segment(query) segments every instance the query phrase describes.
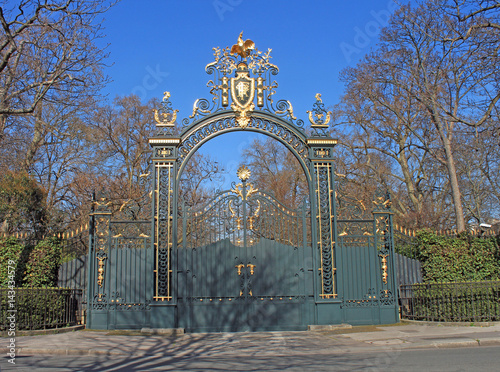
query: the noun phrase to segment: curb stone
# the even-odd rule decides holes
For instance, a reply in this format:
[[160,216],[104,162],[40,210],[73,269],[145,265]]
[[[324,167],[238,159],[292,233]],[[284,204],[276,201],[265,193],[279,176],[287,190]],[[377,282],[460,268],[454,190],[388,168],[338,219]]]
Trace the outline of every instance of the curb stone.
[[[27,336],[49,335],[54,334],[67,333],[85,329],[85,325],[78,325],[74,326],[61,328],[57,328],[40,330],[24,330],[16,331],[16,337]],[[0,333],[0,338],[9,338],[8,334],[5,330]]]
[[[366,343],[366,346],[363,345],[357,346],[352,345],[345,348],[343,347],[338,350],[331,350],[324,351],[330,354],[336,354],[364,352],[379,352],[382,348],[395,347],[401,350],[410,350],[436,348],[453,348],[470,347],[491,346],[500,345],[500,338],[493,338],[473,339],[467,338],[465,339],[444,339],[441,341],[434,341],[430,343],[414,342],[408,342],[388,345],[378,344],[378,345],[373,342]],[[17,349],[17,355],[27,356],[30,355],[64,355],[87,356],[110,356],[127,355],[135,357],[139,357],[159,355],[158,352],[137,351],[125,352],[121,351],[101,350],[92,348],[88,349],[74,349],[76,348],[62,349],[38,348],[27,347]],[[184,352],[177,353],[175,356],[189,355],[191,351],[187,350]],[[0,351],[4,354],[8,352],[8,348],[1,348]],[[228,353],[222,352],[218,352],[214,355],[223,355]],[[283,355],[287,355],[277,351],[276,356]],[[234,353],[240,353],[236,349]],[[161,356],[166,356],[162,352]]]

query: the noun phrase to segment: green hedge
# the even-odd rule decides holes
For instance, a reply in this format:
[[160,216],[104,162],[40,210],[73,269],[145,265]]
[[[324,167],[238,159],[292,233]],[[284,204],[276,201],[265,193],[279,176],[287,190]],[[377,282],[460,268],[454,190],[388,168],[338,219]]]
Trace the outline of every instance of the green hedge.
[[7,237],[3,238],[0,238],[0,288],[4,288],[8,286],[9,279],[8,274],[12,269],[11,262],[15,263],[14,267],[15,273],[15,280],[16,286],[20,286],[24,277],[25,267],[29,254],[30,248],[25,246],[17,239],[13,237]]
[[415,244],[417,252],[417,259],[422,263],[422,267],[424,282],[428,283],[433,282],[456,282],[494,280],[500,279],[500,252],[497,237],[473,237],[466,233],[460,234],[456,237],[441,236],[429,231],[424,230],[417,233]]
[[15,281],[17,287],[53,287],[57,286],[58,274],[59,267],[61,263],[62,247],[62,241],[54,237],[46,238],[38,242],[35,246],[25,245],[19,239],[11,237],[0,238],[0,288],[7,288],[8,276],[8,261],[15,261]]
[[[82,300],[75,297],[75,290],[58,288],[15,288],[15,300],[14,304],[17,330],[34,330],[68,326],[76,324],[77,319],[76,314],[78,307],[77,301]],[[8,329],[9,325],[8,317],[13,313],[8,312],[9,306],[9,297],[13,294],[7,289],[0,289],[0,330],[4,331]]]

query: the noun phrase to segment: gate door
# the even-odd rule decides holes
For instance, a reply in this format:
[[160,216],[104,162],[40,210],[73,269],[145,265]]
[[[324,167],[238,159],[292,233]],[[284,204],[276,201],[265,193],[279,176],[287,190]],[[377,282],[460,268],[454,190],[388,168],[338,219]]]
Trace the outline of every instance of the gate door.
[[205,207],[194,209],[183,207],[182,212],[182,231],[177,248],[178,266],[178,293],[177,297],[179,326],[191,332],[215,331],[276,330],[290,329],[295,330],[305,329],[307,324],[306,299],[313,296],[312,279],[307,274],[311,272],[304,263],[312,264],[312,251],[307,242],[308,231],[305,202],[300,210],[290,210],[269,195],[256,189],[252,184],[246,182],[250,174],[246,167],[240,167],[238,175],[242,182],[233,186],[232,190],[218,193]]

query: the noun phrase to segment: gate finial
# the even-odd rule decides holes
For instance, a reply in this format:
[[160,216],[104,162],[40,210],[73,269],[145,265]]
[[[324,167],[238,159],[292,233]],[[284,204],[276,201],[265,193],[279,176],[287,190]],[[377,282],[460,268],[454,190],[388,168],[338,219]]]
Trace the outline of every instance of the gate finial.
[[243,36],[243,31],[242,31],[239,36],[237,42],[237,44],[234,44],[231,49],[230,53],[239,55],[243,58],[245,58],[249,56],[251,50],[255,49],[255,44],[252,40],[248,39],[244,41],[243,42],[242,34]]
[[244,182],[250,178],[251,173],[249,169],[244,165],[243,165],[238,168],[237,173],[238,178],[243,182]]

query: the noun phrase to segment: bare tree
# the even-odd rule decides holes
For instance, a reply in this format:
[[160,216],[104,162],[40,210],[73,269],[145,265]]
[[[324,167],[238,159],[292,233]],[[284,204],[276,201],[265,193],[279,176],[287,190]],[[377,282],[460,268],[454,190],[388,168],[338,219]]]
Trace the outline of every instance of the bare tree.
[[186,205],[190,207],[197,207],[206,203],[209,199],[215,195],[215,191],[222,186],[223,178],[225,171],[223,167],[209,155],[196,152],[188,161],[181,176],[179,193],[181,198]]
[[35,113],[42,100],[50,102],[63,101],[68,105],[81,98],[82,93],[97,92],[106,80],[102,73],[103,60],[107,57],[102,48],[97,46],[96,42],[101,36],[101,26],[97,17],[112,5],[108,1],[88,0],[23,0],[14,5],[10,1],[0,1],[0,22],[2,29],[0,36],[0,142],[3,138],[5,130],[12,116],[24,115]]
[[107,190],[108,198],[112,200],[116,209],[122,211],[126,208],[133,214],[132,218],[144,217],[143,209],[150,207],[145,197],[148,192],[146,175],[148,174],[151,161],[151,151],[148,140],[154,134],[155,122],[153,116],[153,109],[159,104],[155,99],[143,104],[137,96],[132,96],[117,97],[112,104],[107,104],[99,107],[91,117],[89,125],[91,138],[88,138],[95,150],[93,159],[89,163],[86,173],[91,172],[94,180],[101,182],[104,178],[106,181],[97,188]]
[[[411,221],[411,225],[405,220],[405,225],[422,227],[436,222],[428,212],[426,195],[429,188],[434,187],[435,178],[431,180],[427,169],[431,156],[428,149],[432,140],[426,125],[427,117],[421,112],[418,101],[415,97],[414,85],[411,78],[398,66],[406,64],[405,54],[393,53],[383,47],[367,56],[354,68],[348,68],[342,72],[342,79],[346,85],[346,91],[341,103],[335,109],[337,120],[334,126],[339,133],[340,145],[348,148],[350,154],[356,161],[347,172],[356,173],[363,172],[364,176],[393,190],[394,194],[399,196],[394,208],[401,219]],[[348,178],[353,182],[361,182],[360,173]],[[405,192],[401,195],[398,184],[404,185]],[[363,182],[371,182],[368,178]],[[371,171],[361,171],[366,168]]]
[[440,0],[434,5],[442,12],[448,15],[456,21],[467,25],[464,29],[455,30],[454,34],[446,35],[442,40],[453,41],[464,40],[473,37],[476,31],[482,29],[493,29],[500,30],[500,1],[496,0],[456,0],[448,1]]
[[243,152],[243,163],[248,166],[252,173],[252,181],[256,186],[264,191],[273,193],[277,200],[291,208],[296,208],[300,206],[303,200],[308,194],[308,187],[306,178],[303,170],[298,161],[289,150],[275,140],[267,137],[265,140],[255,139]]
[[357,84],[371,84],[367,90],[357,89],[364,96],[359,99],[369,106],[359,106],[356,120],[371,125],[365,129],[376,141],[369,141],[369,147],[392,157],[399,164],[412,204],[421,208],[422,193],[414,186],[421,185],[421,177],[425,175],[426,167],[420,169],[417,174],[410,171],[405,159],[418,159],[413,168],[422,159],[421,155],[432,156],[446,169],[447,183],[453,203],[456,227],[460,231],[465,229],[465,220],[454,146],[456,132],[468,127],[479,128],[489,121],[493,112],[497,107],[500,96],[498,66],[499,61],[496,50],[500,31],[495,28],[472,28],[467,38],[451,40],[458,34],[463,34],[479,20],[471,19],[467,24],[438,10],[450,2],[427,0],[413,10],[410,5],[404,6],[393,15],[388,26],[383,31],[378,49],[359,64],[351,80]]

